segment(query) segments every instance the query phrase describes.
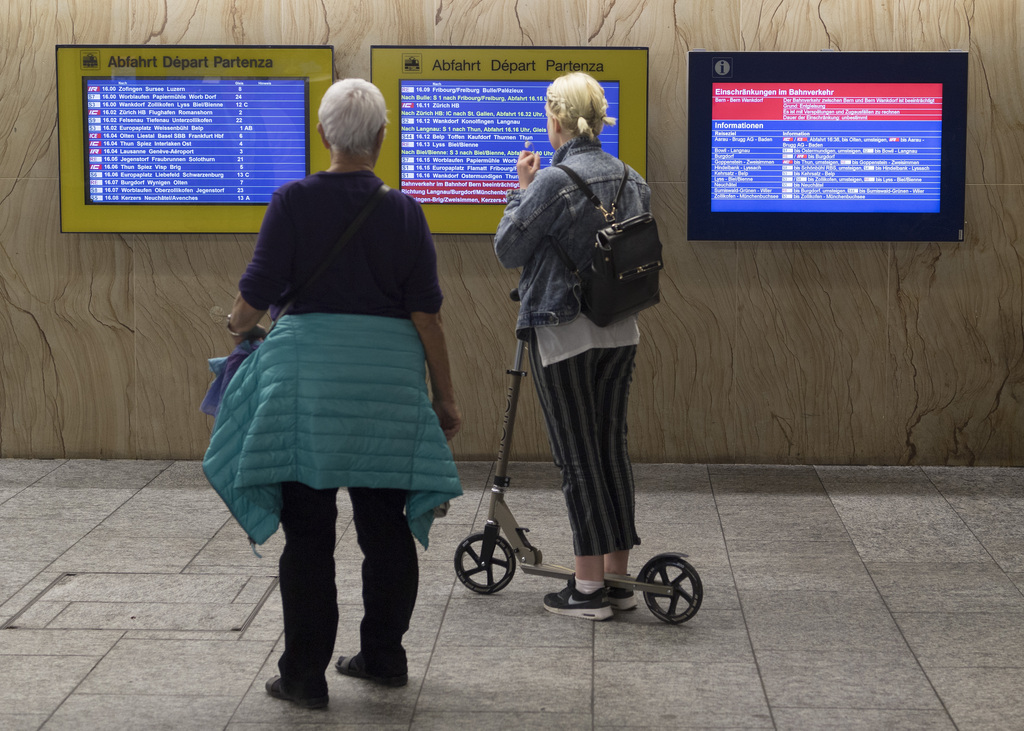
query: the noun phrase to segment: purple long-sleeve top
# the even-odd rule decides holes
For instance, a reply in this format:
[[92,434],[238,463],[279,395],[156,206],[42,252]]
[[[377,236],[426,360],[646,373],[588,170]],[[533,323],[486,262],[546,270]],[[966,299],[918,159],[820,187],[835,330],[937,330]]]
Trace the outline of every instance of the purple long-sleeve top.
[[[315,312],[360,314],[409,319],[410,312],[438,312],[442,303],[434,244],[419,203],[394,189],[385,196],[333,264],[291,305],[290,315]],[[238,285],[245,302],[258,309],[270,309],[273,317],[277,307],[289,299],[294,289],[314,273],[381,182],[373,172],[345,173],[320,172],[282,186],[273,195],[266,212],[251,261]]]

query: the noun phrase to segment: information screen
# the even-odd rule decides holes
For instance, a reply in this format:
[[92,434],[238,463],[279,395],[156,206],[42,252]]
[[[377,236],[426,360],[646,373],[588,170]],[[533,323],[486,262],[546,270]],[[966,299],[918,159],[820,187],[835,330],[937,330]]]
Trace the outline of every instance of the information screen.
[[712,188],[711,211],[842,212],[939,212],[941,190],[942,84],[752,84],[718,83],[713,85]]
[[699,241],[963,241],[965,232],[968,54],[960,52],[736,52],[694,51],[688,52],[687,237]]
[[308,167],[306,128],[308,93],[306,79],[172,78],[89,78],[83,79],[88,157],[87,204],[266,204],[278,186],[306,175]]
[[[540,156],[542,167],[548,165],[553,154],[548,138],[544,105],[548,81],[450,81],[405,79],[401,81],[400,97],[401,117],[400,169],[401,189],[421,202],[429,204],[505,204],[507,190],[519,187],[515,165],[522,150],[531,149]],[[600,140],[604,151],[618,157],[619,124],[602,129]],[[609,105],[608,116],[618,118],[619,85],[618,81],[601,81]]]

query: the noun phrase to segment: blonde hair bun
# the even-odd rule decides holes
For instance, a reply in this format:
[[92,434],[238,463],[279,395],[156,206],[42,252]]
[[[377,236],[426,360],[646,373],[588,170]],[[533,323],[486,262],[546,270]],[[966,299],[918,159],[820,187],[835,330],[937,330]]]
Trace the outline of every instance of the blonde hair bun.
[[605,125],[614,125],[616,120],[607,116],[608,103],[601,86],[593,77],[581,72],[573,72],[557,78],[548,87],[546,97],[546,112],[557,120],[562,128],[568,131],[573,137],[582,136],[592,140],[597,138]]

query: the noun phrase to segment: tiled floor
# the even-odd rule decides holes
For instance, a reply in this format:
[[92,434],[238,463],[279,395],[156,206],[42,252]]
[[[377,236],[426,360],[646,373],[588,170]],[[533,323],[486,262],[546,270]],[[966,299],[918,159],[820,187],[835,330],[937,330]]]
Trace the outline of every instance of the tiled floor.
[[[460,464],[466,494],[434,528],[431,549],[421,555],[421,592],[407,643],[411,662],[409,686],[389,690],[330,673],[330,707],[307,712],[267,697],[262,684],[275,672],[282,634],[275,575],[281,536],[270,539],[258,559],[194,462],[0,461],[0,717],[2,729],[274,729],[300,727],[411,729],[777,728],[782,729],[1024,729],[1024,469],[637,465],[638,519],[643,545],[634,552],[633,570],[661,551],[684,551],[703,579],[705,600],[696,617],[681,626],[662,623],[644,607],[598,624],[550,615],[541,608],[541,594],[559,588],[558,581],[519,572],[508,587],[490,596],[471,593],[456,580],[452,558],[459,542],[482,525],[489,495],[491,463]],[[548,562],[570,563],[571,551],[556,472],[550,465],[513,464],[507,502]],[[360,558],[342,495],[341,536],[337,552],[342,615],[337,651],[357,650]]]

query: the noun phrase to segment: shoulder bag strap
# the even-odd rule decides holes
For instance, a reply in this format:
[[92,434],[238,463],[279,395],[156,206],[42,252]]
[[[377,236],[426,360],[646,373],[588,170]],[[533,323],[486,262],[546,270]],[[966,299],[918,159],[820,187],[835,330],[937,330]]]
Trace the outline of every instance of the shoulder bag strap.
[[383,197],[391,189],[383,182],[371,196],[358,215],[345,230],[339,238],[331,251],[325,258],[318,268],[304,283],[294,290],[288,301],[282,307],[271,326],[270,331],[287,312],[300,294],[304,291],[324,273],[335,260],[348,243],[372,212]]

